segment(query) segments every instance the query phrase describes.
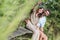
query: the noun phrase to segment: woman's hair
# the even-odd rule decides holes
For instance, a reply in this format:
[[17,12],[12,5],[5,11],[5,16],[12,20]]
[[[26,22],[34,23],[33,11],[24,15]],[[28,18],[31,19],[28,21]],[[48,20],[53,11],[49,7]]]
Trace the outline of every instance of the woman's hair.
[[39,19],[44,13],[44,10],[43,12],[38,14]]
[[[38,14],[39,19],[44,13],[44,9],[43,12]],[[45,9],[42,7],[41,7],[37,9],[36,12],[37,14],[40,8],[41,10],[42,8]]]
[[41,9],[44,7],[41,7],[37,9],[36,12],[37,14],[40,8]]

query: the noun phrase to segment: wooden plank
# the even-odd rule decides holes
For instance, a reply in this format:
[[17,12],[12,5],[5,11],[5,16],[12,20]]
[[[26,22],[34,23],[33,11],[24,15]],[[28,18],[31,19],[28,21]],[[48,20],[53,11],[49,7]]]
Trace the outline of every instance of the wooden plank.
[[19,27],[18,29],[11,34],[8,38],[9,39],[19,36],[23,35],[27,33],[31,33],[33,32],[23,27]]

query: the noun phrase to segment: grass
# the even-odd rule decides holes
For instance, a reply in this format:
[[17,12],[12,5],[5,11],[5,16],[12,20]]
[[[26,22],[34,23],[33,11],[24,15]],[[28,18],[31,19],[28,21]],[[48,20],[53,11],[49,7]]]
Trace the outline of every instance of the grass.
[[[21,22],[21,20],[25,19],[27,17],[27,15],[30,12],[31,9],[37,1],[36,0],[33,1],[33,0],[29,0],[28,2],[27,0],[25,2],[23,5],[18,5],[18,3],[19,1],[16,0],[11,0],[9,1],[9,0],[5,0],[5,1],[3,0],[4,1],[4,3],[2,3],[3,6],[2,7],[1,9],[4,13],[4,16],[0,18],[5,20],[1,20],[2,22],[0,23],[1,25],[0,25],[0,40],[7,40],[7,38],[18,26],[19,23]],[[12,16],[11,21],[10,22],[8,18]],[[12,16],[12,15],[15,15],[15,16]],[[13,3],[11,4],[11,3]],[[23,6],[21,7],[21,6]],[[17,11],[15,12],[15,11]],[[16,2],[16,3],[15,3]],[[10,3],[10,4],[9,3]],[[29,3],[29,4],[28,3]],[[15,15],[16,14],[16,15]],[[1,24],[2,23],[2,24]]]

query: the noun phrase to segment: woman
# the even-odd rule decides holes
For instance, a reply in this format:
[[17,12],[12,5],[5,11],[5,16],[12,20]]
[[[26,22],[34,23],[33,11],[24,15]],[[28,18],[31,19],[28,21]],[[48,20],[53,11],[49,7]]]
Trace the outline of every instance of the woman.
[[46,22],[46,16],[50,15],[49,14],[49,11],[48,10],[42,11],[40,12],[39,8],[38,11],[36,14],[38,16],[39,20],[36,25],[37,25],[38,28],[39,26],[40,32],[40,39],[38,40],[47,40],[48,39],[46,35],[44,34],[43,29]]

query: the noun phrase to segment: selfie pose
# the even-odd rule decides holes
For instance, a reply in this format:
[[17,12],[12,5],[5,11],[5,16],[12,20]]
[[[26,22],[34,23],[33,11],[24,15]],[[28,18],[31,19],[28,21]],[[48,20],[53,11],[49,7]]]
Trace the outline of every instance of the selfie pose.
[[[33,33],[32,40],[48,40],[48,36],[47,38],[46,33],[45,35],[43,31],[45,30],[43,29],[46,22],[46,16],[50,15],[49,14],[49,11],[44,9],[45,8],[41,7],[36,10],[33,8],[33,12],[30,17],[30,20],[28,19],[29,20],[25,20],[27,24],[27,28],[33,31]],[[39,5],[39,4],[38,3],[38,5]]]

